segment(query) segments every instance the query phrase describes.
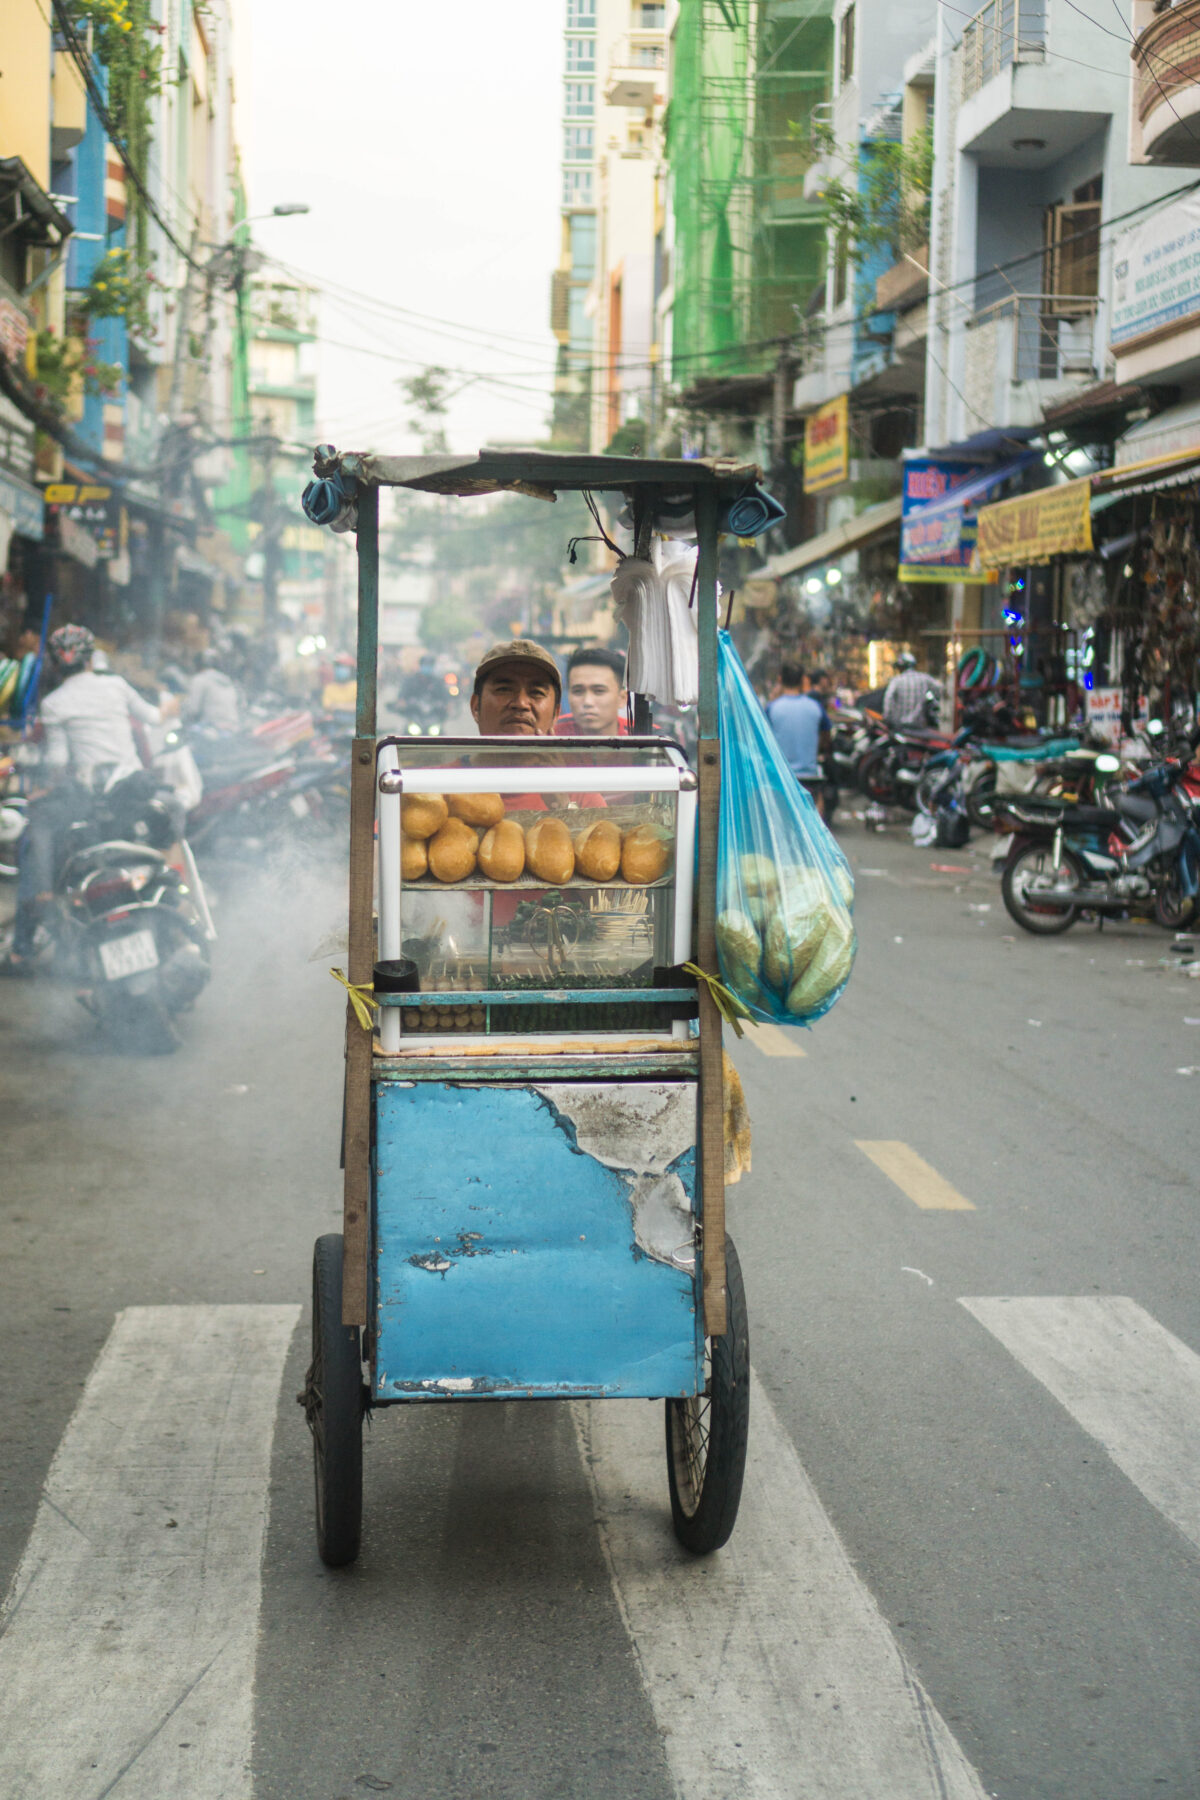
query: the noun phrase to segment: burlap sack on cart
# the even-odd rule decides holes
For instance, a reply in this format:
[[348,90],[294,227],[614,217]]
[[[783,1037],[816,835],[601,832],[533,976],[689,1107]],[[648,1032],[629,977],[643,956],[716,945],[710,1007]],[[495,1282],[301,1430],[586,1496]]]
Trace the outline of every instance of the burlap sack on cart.
[[852,919],[853,879],[844,855],[786,763],[727,632],[719,638],[718,703],[721,750],[721,784],[717,886],[717,946],[722,980],[756,1019],[784,1024],[807,1024],[826,1013],[844,990],[855,958],[856,940]]

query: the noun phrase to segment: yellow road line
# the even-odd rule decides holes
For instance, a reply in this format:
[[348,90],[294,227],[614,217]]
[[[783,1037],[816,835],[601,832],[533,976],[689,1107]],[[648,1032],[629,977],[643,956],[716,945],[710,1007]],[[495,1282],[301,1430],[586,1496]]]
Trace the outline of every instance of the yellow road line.
[[805,1057],[805,1049],[776,1025],[769,1023],[760,1023],[747,1029],[746,1038],[768,1057]]
[[900,1141],[856,1141],[857,1147],[919,1207],[928,1210],[975,1210],[974,1205],[964,1197],[908,1145]]

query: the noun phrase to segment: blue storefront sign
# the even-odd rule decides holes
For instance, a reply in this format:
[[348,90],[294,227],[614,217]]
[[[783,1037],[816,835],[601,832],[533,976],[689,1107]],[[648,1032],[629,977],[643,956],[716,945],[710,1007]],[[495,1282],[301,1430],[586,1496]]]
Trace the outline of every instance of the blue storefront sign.
[[977,506],[993,491],[1032,460],[1032,453],[1027,452],[1002,464],[983,465],[929,457],[906,458],[903,467],[902,506],[899,578],[906,582],[960,581],[985,584],[996,580],[996,572],[973,568],[977,535]]

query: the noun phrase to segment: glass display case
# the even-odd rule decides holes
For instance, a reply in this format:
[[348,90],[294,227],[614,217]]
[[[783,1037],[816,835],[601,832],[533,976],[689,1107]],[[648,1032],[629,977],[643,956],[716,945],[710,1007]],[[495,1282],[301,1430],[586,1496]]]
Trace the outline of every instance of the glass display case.
[[384,1003],[380,1047],[393,1053],[414,1038],[509,1034],[686,1033],[686,996],[673,1005],[662,996],[690,955],[696,810],[695,777],[677,746],[656,739],[486,739],[423,741],[384,739],[378,747],[378,954],[382,965],[408,964],[407,992]]

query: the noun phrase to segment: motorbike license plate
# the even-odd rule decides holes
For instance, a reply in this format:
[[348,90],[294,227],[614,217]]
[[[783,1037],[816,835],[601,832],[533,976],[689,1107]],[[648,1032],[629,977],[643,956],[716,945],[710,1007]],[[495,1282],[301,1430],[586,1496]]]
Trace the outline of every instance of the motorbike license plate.
[[107,980],[113,981],[156,968],[160,962],[153,930],[144,929],[103,943],[99,947],[104,974]]

